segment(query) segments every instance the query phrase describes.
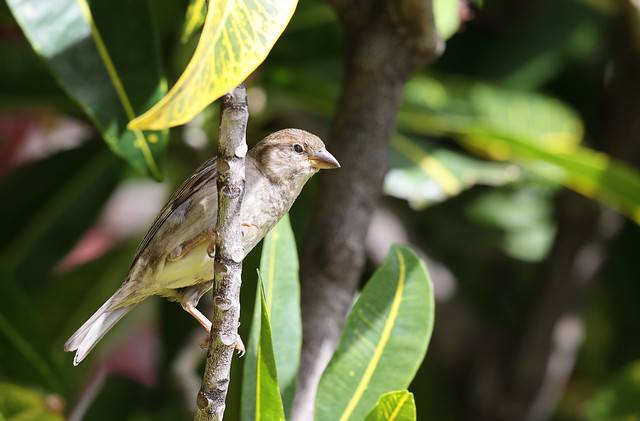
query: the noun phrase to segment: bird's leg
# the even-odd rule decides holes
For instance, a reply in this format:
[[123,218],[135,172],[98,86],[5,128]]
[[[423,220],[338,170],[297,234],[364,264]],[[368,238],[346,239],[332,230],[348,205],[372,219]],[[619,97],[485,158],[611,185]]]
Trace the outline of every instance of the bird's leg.
[[217,235],[214,227],[203,231],[194,237],[180,244],[171,251],[167,257],[167,260],[171,261],[175,261],[179,260],[183,257],[190,251],[204,241],[208,240],[209,244],[207,248],[207,254],[212,257],[215,250],[215,242]]
[[[245,346],[239,334],[237,334],[235,348],[235,350],[237,350],[240,357],[244,356],[246,351]],[[200,343],[201,348],[203,349],[207,349],[210,338],[210,335],[207,335]]]
[[[207,348],[212,325],[209,319],[200,312],[196,307],[202,295],[208,291],[212,287],[212,282],[209,282],[187,288],[180,296],[180,302],[184,310],[193,316],[208,332],[207,336],[202,340],[200,344],[203,349]],[[239,333],[237,336],[235,347],[241,358],[245,353],[245,347]]]

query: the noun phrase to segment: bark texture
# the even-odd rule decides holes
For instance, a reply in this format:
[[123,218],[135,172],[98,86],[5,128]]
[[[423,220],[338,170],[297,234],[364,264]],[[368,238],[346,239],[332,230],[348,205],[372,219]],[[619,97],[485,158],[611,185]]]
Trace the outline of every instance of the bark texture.
[[248,116],[247,97],[243,83],[223,97],[221,105],[221,120],[217,163],[218,179],[218,208],[216,229],[217,233],[215,248],[212,322],[203,383],[197,397],[196,421],[223,420],[225,401],[229,383],[231,362],[236,342],[240,311],[240,295],[242,260],[244,256],[241,233],[241,218],[240,209],[244,194],[246,143],[246,127]]
[[341,97],[327,145],[343,166],[339,171],[321,173],[318,200],[307,240],[302,255],[301,276],[303,339],[300,374],[292,414],[294,420],[312,420],[316,388],[320,377],[336,345],[345,319],[354,297],[365,261],[365,236],[381,190],[382,182],[388,166],[389,142],[395,128],[395,117],[401,102],[403,87],[412,72],[428,63],[442,51],[442,43],[436,34],[430,1],[365,1],[335,0],[329,2],[337,12],[345,31],[345,71]]

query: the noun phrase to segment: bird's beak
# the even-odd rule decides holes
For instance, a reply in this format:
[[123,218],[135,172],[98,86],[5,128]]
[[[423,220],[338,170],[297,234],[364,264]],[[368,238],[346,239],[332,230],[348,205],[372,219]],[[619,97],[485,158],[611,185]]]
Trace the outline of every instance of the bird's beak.
[[327,169],[340,168],[340,165],[336,158],[327,151],[326,150],[315,154],[309,157],[309,161],[311,162],[311,166],[318,169]]

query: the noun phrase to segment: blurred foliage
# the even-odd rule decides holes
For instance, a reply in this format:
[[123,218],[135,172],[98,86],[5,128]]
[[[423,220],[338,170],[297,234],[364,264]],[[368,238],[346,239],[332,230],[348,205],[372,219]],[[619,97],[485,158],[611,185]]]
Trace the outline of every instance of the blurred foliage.
[[[3,420],[42,421],[60,421],[64,420],[61,414],[56,412],[55,409],[49,407],[45,399],[35,393],[23,388],[9,384],[0,383],[0,415]],[[53,403],[56,397],[50,397]]]
[[[622,230],[605,249],[605,261],[585,307],[586,336],[573,371],[551,419],[562,421],[619,414],[626,396],[637,396],[637,385],[627,380],[632,370],[612,379],[611,375],[639,358],[640,340],[637,330],[640,269],[636,262],[640,233],[638,225],[638,156],[632,152],[612,157],[611,103],[619,98],[607,96],[621,58],[638,57],[628,34],[621,31],[630,11],[614,0],[539,0],[532,2],[488,0],[471,3],[472,18],[460,19],[460,30],[447,39],[446,52],[430,69],[417,73],[407,86],[391,151],[391,169],[385,182],[386,202],[409,228],[410,240],[442,263],[456,279],[455,287],[474,319],[498,332],[508,332],[529,316],[533,300],[540,295],[540,276],[559,233],[558,205],[566,196],[565,185],[629,216],[619,222]],[[115,113],[117,127],[104,122],[84,103],[66,95],[82,85],[94,89],[91,98],[117,95],[99,81],[106,76],[71,67],[64,78],[55,72],[57,63],[37,57],[3,1],[0,6],[0,190],[3,199],[0,229],[0,378],[21,402],[43,409],[42,396],[59,394],[69,413],[88,397],[84,394],[111,353],[147,315],[157,323],[160,348],[155,364],[155,384],[144,386],[142,376],[119,372],[103,380],[86,414],[86,420],[170,420],[186,418],[191,401],[185,400],[175,381],[176,360],[198,326],[178,305],[159,299],[125,317],[81,366],[73,367],[61,344],[115,290],[126,274],[145,226],[131,232],[81,265],[61,271],[59,263],[98,221],[105,204],[123,182],[140,176],[112,154],[98,138],[111,129],[118,140],[124,138],[123,109]],[[327,137],[340,90],[343,33],[329,5],[309,0],[300,3],[290,23],[266,60],[247,80],[251,116],[246,137],[251,145],[270,131],[289,126],[301,127]],[[109,54],[116,66],[143,61],[141,84],[124,82],[126,88],[160,90],[163,71],[170,87],[182,74],[196,46],[198,29],[183,43],[188,4],[198,5],[198,1],[152,2],[149,14],[125,13],[117,17],[131,25],[144,21],[137,30],[152,27],[160,50],[132,57],[134,45],[121,44]],[[166,175],[169,191],[178,186],[199,164],[214,153],[219,114],[214,103],[186,126],[170,130],[153,156]],[[410,386],[416,398],[417,419],[461,419],[460,379],[431,350]],[[29,119],[22,125],[13,124],[21,118],[44,112],[50,117],[63,115],[96,128],[87,141],[63,145],[53,134],[57,118]],[[245,261],[240,333],[249,339],[260,249],[256,249]],[[291,224],[300,245],[313,207],[316,180],[311,180],[291,211]],[[247,360],[234,360],[227,410],[228,419],[239,419],[242,369]],[[452,20],[443,32],[456,27],[451,1],[440,1]],[[447,320],[437,320],[435,330],[447,330]],[[98,57],[93,47],[78,57]],[[639,83],[637,77],[627,82],[629,92]]]
[[636,418],[640,411],[640,402],[637,400],[640,395],[640,362],[636,361],[618,372],[600,392],[588,404],[586,408],[587,416],[589,420],[597,421],[606,420],[620,420]]

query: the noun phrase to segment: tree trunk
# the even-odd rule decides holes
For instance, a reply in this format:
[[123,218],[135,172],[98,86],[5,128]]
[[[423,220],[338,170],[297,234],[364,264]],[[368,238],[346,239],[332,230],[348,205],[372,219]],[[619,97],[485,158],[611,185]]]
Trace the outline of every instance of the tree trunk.
[[365,238],[372,214],[381,191],[382,182],[388,166],[389,143],[395,128],[395,117],[401,102],[403,87],[413,70],[427,64],[442,49],[434,27],[431,2],[417,1],[362,2],[354,1],[333,1],[334,5],[345,29],[345,78],[340,101],[327,147],[343,165],[339,171],[321,173],[318,200],[301,260],[301,272],[303,339],[300,376],[292,413],[294,420],[312,420],[316,388],[321,375],[335,348],[345,319],[353,301],[365,261]]

